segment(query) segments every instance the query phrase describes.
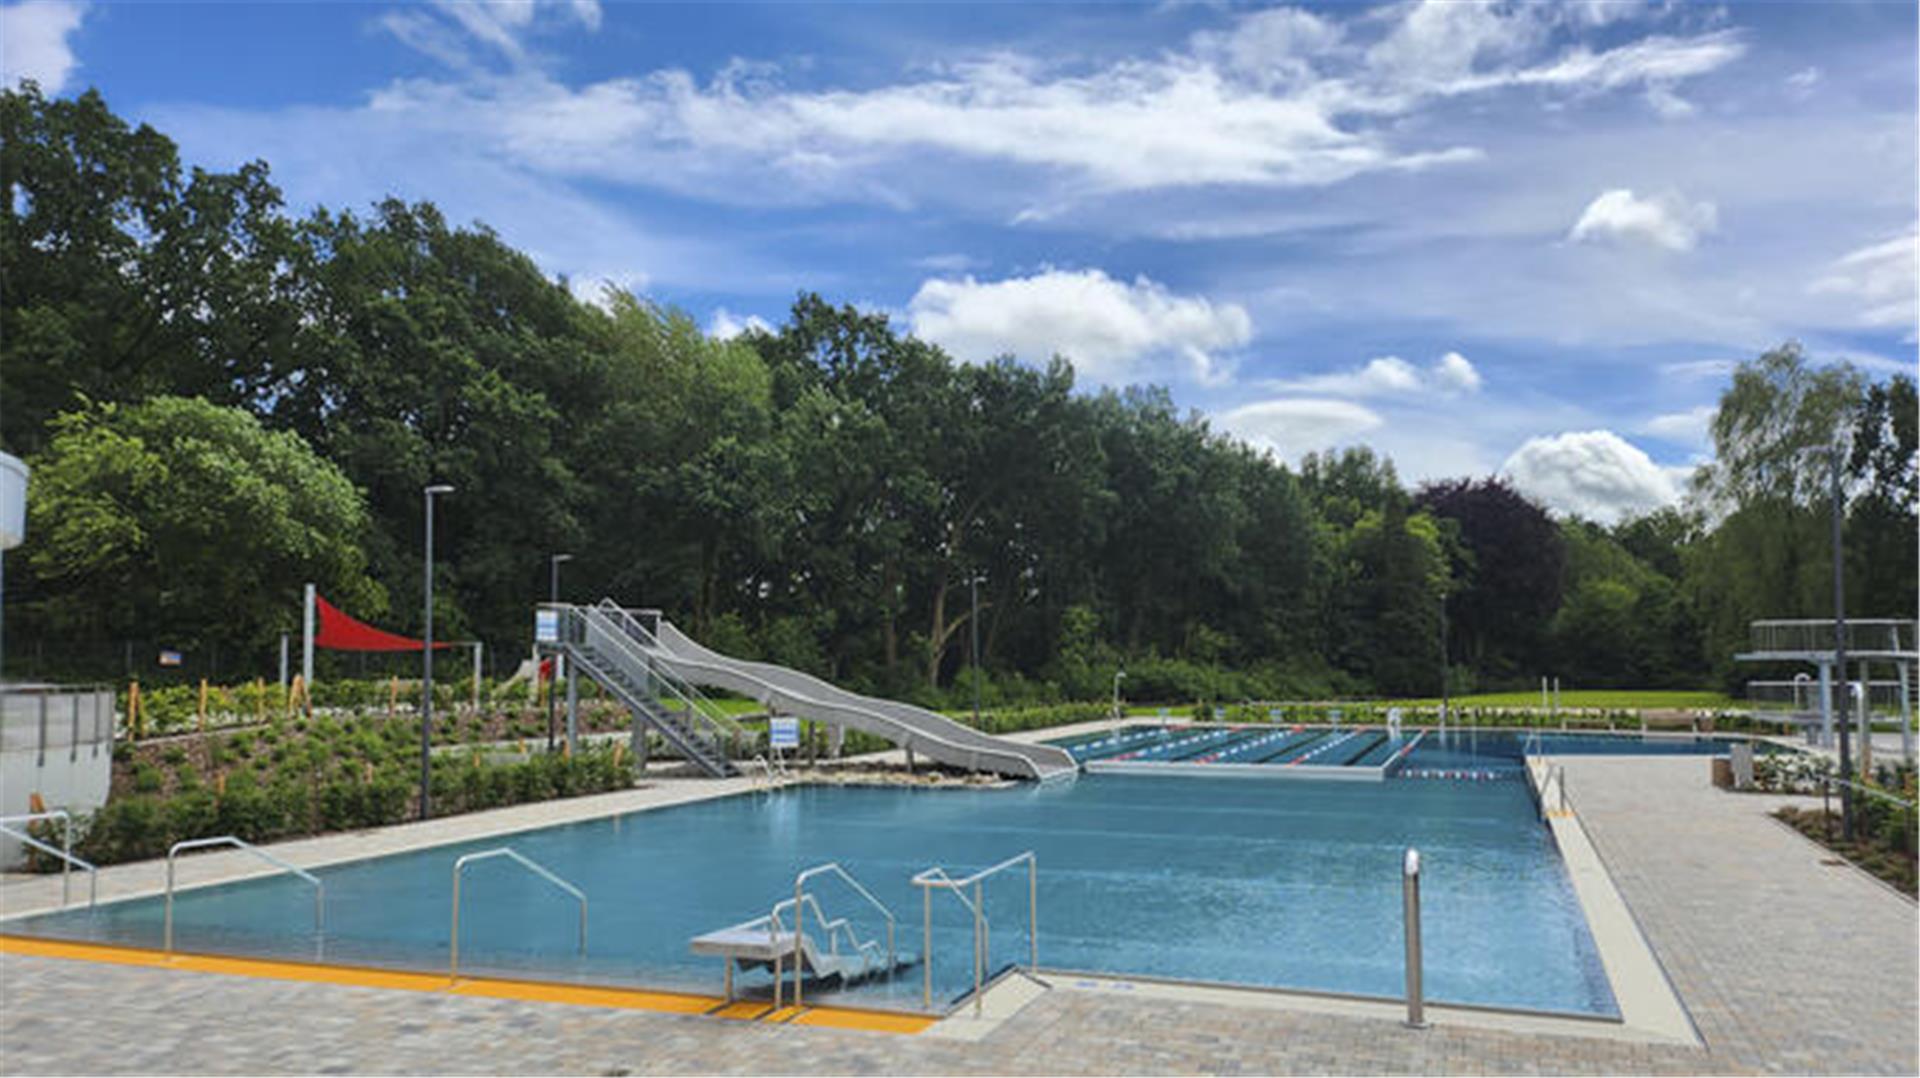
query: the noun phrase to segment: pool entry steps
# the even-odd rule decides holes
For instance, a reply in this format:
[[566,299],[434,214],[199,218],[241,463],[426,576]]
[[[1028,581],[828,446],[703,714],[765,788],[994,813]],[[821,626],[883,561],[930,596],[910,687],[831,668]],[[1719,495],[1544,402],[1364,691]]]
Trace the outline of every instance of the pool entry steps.
[[1131,727],[1064,746],[1089,773],[1232,776],[1274,778],[1379,781],[1397,773],[1425,736],[1425,730],[1402,735],[1389,729],[1247,726],[1152,727]]
[[737,773],[724,751],[729,737],[740,732],[714,708],[703,707],[699,686],[743,694],[781,713],[876,735],[934,762],[968,770],[1043,781],[1074,777],[1079,771],[1073,756],[1056,746],[1023,743],[986,734],[923,708],[853,693],[801,672],[771,664],[732,659],[698,644],[653,610],[628,610],[608,599],[594,605],[542,604],[541,645],[560,652],[632,710],[637,722],[658,731],[689,760],[711,775],[723,776]]
[[[694,937],[690,942],[692,953],[723,958],[725,965],[723,988],[727,1002],[735,1001],[735,969],[766,969],[772,972],[773,1008],[781,1009],[785,976],[790,970],[794,980],[793,1003],[799,1006],[804,981],[837,981],[843,988],[875,976],[889,976],[913,962],[899,956],[895,946],[896,922],[891,911],[836,862],[809,867],[796,876],[794,895],[777,901],[765,916]],[[838,878],[881,915],[886,925],[886,940],[862,939],[846,917],[829,918],[812,892],[805,890],[808,881],[820,877]],[[824,948],[806,928],[808,913],[825,941]]]

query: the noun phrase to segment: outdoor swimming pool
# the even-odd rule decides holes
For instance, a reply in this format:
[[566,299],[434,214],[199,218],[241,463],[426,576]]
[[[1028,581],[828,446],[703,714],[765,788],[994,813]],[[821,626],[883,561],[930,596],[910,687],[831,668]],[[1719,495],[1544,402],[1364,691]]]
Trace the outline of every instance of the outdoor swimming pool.
[[[1060,785],[954,790],[811,786],[720,799],[317,869],[327,888],[327,960],[437,970],[447,963],[451,864],[461,854],[508,843],[579,886],[591,899],[588,957],[574,957],[575,911],[567,897],[502,860],[473,865],[463,889],[461,969],[715,992],[721,963],[687,953],[691,936],[764,914],[805,866],[838,860],[895,912],[899,950],[921,952],[922,899],[909,877],[937,863],[958,875],[1029,849],[1037,853],[1041,967],[1389,996],[1403,991],[1400,861],[1407,846],[1423,851],[1427,996],[1435,1000],[1603,1015],[1618,1013],[1563,865],[1523,782],[1234,782],[1178,777],[1089,776]],[[180,950],[313,958],[312,895],[305,883],[283,876],[183,892],[176,899],[176,945]],[[156,897],[8,922],[6,930],[159,947],[163,905]],[[953,896],[934,893],[935,1005],[949,1002],[971,986],[970,918]],[[986,886],[993,968],[1026,958],[1026,876],[1018,871]],[[890,980],[852,989],[844,1003],[918,1008],[922,971],[916,966]],[[813,885],[829,915],[850,917],[862,935],[884,939],[884,924],[849,893],[819,880]]]

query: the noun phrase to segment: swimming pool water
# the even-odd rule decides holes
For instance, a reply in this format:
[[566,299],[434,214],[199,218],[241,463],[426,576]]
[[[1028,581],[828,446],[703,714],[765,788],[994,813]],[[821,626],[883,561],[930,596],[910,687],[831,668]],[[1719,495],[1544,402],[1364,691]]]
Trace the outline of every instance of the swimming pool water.
[[[437,970],[446,960],[450,866],[460,854],[507,843],[581,887],[591,899],[589,957],[573,958],[574,910],[566,897],[500,859],[473,866],[463,885],[461,967],[717,992],[721,963],[687,953],[691,936],[765,914],[804,866],[838,860],[895,911],[900,952],[921,952],[922,902],[909,877],[936,863],[959,875],[1031,848],[1038,855],[1040,963],[1049,968],[1396,996],[1403,990],[1400,862],[1407,846],[1422,850],[1426,992],[1434,1000],[1598,1014],[1618,1013],[1562,863],[1523,783],[1388,782],[1225,782],[1203,778],[1098,775],[1046,787],[950,790],[813,786],[722,799],[327,867],[327,959]],[[175,904],[179,949],[312,958],[311,891],[285,876],[180,893]],[[10,922],[7,929],[158,947],[162,903],[146,899]],[[934,894],[936,1005],[971,987],[970,916],[949,894]],[[1026,958],[1026,882],[1022,871],[987,885],[993,967]],[[917,1007],[922,973],[919,968],[848,993],[847,1003]],[[831,882],[813,884],[829,915],[850,917],[863,935],[884,940],[884,924]]]

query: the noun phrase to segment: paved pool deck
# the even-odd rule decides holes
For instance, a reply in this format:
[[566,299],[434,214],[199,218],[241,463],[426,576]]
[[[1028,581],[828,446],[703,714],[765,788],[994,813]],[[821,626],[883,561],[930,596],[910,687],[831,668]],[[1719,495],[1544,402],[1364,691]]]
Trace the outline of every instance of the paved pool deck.
[[[1703,757],[1566,757],[1567,785],[1581,824],[1699,1034],[1699,1047],[1488,1025],[1433,1008],[1429,1030],[1406,1030],[1389,1007],[1284,995],[1057,976],[1019,1009],[971,1035],[901,1034],[773,1025],[592,1007],[389,990],[0,954],[0,1073],[1093,1073],[1915,1073],[1920,1070],[1919,915],[1913,902],[1843,864],[1766,815],[1785,799],[1714,790]],[[362,849],[501,833],[588,811],[596,814],[732,791],[732,785],[688,783],[398,828],[358,837]],[[136,893],[152,865],[104,871],[101,893]],[[222,854],[196,859],[207,878],[251,870]],[[0,905],[16,911],[21,887],[44,888],[51,880],[6,887]],[[306,854],[328,859],[343,848],[320,838]]]

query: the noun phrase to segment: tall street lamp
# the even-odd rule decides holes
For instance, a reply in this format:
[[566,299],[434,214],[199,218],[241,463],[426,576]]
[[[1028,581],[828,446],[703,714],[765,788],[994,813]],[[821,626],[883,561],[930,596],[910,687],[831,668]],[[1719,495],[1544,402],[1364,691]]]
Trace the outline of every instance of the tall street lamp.
[[[1845,507],[1842,485],[1842,453],[1839,444],[1829,448],[1831,499],[1831,544],[1834,614],[1834,675],[1832,682],[1835,698],[1832,703],[1839,732],[1839,764],[1843,784],[1840,791],[1843,818],[1842,839],[1850,843],[1853,838],[1852,764],[1847,709],[1849,695],[1847,679],[1847,638],[1844,589],[1843,530]],[[1863,744],[1863,752],[1871,751]]]
[[[557,709],[556,690],[558,686],[559,660],[555,657],[554,676],[549,682],[547,694],[549,726],[548,735],[548,752],[555,751],[557,739]],[[569,553],[555,553],[549,557],[550,575],[550,605],[557,605],[559,601],[559,565],[573,559],[573,555]],[[536,681],[538,678],[538,671],[536,667]]]
[[1441,692],[1440,728],[1443,736],[1446,732],[1448,713],[1450,709],[1450,657],[1448,644],[1447,595],[1442,591],[1439,604]]
[[433,533],[435,496],[452,493],[455,488],[447,484],[433,484],[423,488],[425,512],[424,631],[423,662],[423,694],[421,723],[419,817],[423,820],[430,818],[430,763],[433,693],[433,661],[434,655],[433,614],[434,550]]
[[973,724],[977,730],[981,723],[981,709],[978,584],[985,579],[984,574],[976,572],[969,577],[972,610],[970,617],[973,694]]

